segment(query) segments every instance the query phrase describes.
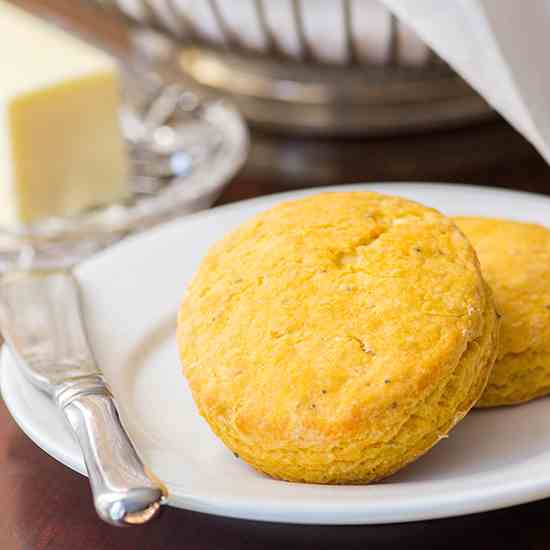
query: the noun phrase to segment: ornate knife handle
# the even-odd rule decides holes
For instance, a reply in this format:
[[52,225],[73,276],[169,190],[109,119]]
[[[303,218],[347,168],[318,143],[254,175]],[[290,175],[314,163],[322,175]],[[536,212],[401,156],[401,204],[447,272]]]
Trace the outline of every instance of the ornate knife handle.
[[146,523],[158,514],[163,497],[162,488],[146,474],[144,466],[122,426],[111,395],[99,378],[89,377],[72,383],[56,395],[56,399],[73,429],[80,445],[88,473],[96,510],[99,516],[108,523],[118,526],[126,526]]

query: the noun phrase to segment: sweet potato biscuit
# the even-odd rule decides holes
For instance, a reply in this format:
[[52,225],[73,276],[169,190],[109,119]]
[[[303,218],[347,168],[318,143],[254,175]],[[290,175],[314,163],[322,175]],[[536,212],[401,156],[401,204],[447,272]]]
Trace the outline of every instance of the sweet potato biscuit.
[[356,191],[352,193],[326,193],[279,205],[245,223],[211,248],[186,292],[179,315],[177,336],[184,370],[199,411],[226,445],[252,466],[278,479],[321,483],[366,483],[388,476],[431,448],[468,412],[484,390],[494,359],[498,325],[491,295],[480,274],[478,260],[470,244],[452,222],[434,210],[400,198]]
[[538,225],[504,220],[480,218],[457,218],[456,222],[473,244],[478,254],[485,279],[493,289],[497,310],[502,316],[500,343],[497,360],[487,387],[478,406],[493,406],[519,403],[550,393],[550,230]]

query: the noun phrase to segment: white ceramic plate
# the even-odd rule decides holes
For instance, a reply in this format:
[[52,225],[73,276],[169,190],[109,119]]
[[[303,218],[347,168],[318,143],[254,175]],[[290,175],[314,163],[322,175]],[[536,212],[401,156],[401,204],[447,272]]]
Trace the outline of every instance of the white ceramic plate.
[[[255,213],[280,201],[318,191],[310,190],[244,201],[181,219],[120,243],[81,265],[76,272],[82,285],[85,313],[91,344],[116,397],[125,424],[144,459],[169,488],[171,506],[241,518],[299,523],[346,524],[397,522],[451,516],[498,508],[550,496],[550,399],[540,399],[524,406],[473,412],[446,439],[419,461],[382,483],[369,486],[319,486],[275,481],[255,472],[221,445],[198,415],[181,374],[174,339],[175,316],[184,288],[208,246],[229,230]],[[470,214],[506,217],[549,224],[550,220],[550,197],[468,186],[417,184],[382,184],[325,189],[367,189],[405,196],[435,207],[448,214]],[[85,473],[81,455],[58,414],[49,401],[22,379],[7,352],[3,353],[2,388],[5,401],[20,426],[39,446],[72,469]]]

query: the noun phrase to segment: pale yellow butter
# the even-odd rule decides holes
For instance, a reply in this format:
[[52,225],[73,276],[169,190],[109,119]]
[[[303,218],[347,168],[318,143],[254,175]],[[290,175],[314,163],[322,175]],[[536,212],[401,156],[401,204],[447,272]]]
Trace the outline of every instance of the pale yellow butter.
[[26,224],[51,216],[71,214],[87,208],[112,202],[128,194],[128,161],[118,122],[119,94],[119,75],[116,64],[109,56],[68,34],[0,0],[0,225]]

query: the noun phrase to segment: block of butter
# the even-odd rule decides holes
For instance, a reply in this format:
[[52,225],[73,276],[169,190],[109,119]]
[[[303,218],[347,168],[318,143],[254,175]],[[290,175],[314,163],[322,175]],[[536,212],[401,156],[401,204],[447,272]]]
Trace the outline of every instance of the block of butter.
[[119,93],[119,75],[116,63],[106,54],[12,5],[0,0],[0,227],[31,223],[52,216],[63,216],[120,199],[128,193],[128,161],[118,121]]

